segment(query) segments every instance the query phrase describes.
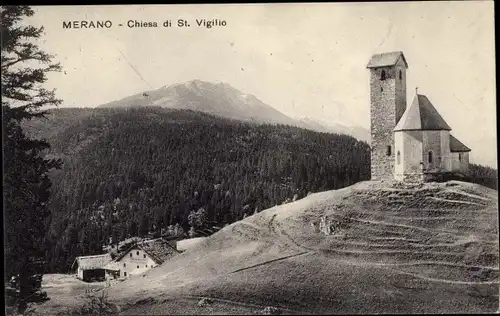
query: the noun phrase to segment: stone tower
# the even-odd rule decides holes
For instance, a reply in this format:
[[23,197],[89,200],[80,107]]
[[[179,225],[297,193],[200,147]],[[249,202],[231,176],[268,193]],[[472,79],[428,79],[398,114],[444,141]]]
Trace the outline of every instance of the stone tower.
[[370,71],[370,105],[371,127],[371,180],[392,179],[394,174],[394,164],[395,160],[394,145],[394,135],[393,130],[406,109],[406,71],[408,65],[402,52],[387,52],[389,53],[376,54],[372,56],[367,66]]

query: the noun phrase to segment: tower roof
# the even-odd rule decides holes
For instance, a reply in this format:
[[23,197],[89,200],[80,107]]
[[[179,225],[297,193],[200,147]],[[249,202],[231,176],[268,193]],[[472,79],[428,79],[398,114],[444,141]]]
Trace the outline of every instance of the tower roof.
[[469,152],[472,150],[466,146],[462,143],[456,138],[450,134],[450,151],[453,152]]
[[375,68],[379,67],[392,66],[396,64],[401,57],[407,69],[408,65],[402,51],[395,51],[393,52],[389,52],[377,54],[372,55],[371,59],[366,67],[369,68]]
[[451,130],[451,128],[440,115],[436,109],[425,95],[416,94],[416,95],[411,105],[407,108],[393,131],[414,130]]

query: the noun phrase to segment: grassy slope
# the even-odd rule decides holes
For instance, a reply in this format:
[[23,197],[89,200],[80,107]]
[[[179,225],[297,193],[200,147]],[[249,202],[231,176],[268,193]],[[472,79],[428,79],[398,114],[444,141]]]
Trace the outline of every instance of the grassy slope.
[[[447,184],[428,184],[423,188],[412,190],[390,188],[378,182],[363,182],[341,190],[317,193],[296,202],[272,208],[228,226],[192,249],[139,277],[112,287],[109,293],[112,300],[121,306],[124,314],[166,314],[174,310],[180,313],[200,312],[195,300],[189,305],[189,296],[206,296],[249,304],[238,311],[247,314],[252,307],[272,305],[308,313],[413,313],[492,312],[498,309],[498,243],[497,196],[495,191],[473,184],[453,181]],[[326,215],[342,224],[342,230],[334,236],[324,236],[313,229],[311,223],[319,220],[320,215]],[[221,313],[229,309],[206,310],[205,313]]]

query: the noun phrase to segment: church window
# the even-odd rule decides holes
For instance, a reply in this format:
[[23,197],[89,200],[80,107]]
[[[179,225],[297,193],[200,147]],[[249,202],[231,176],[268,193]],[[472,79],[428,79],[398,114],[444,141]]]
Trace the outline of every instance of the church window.
[[386,74],[385,70],[382,70],[381,74],[381,78],[379,79],[384,80],[386,79]]
[[145,259],[146,258],[146,254],[143,254],[143,258]]
[[123,263],[123,266],[126,267],[126,263]]
[[132,257],[132,253],[130,253],[130,257]]
[[433,158],[432,151],[429,151],[428,154],[428,162],[431,163],[433,162]]
[[137,251],[136,254],[139,255],[139,251]]
[[459,153],[458,156],[459,161],[463,160],[462,159],[461,153]]
[[387,147],[386,155],[389,156],[391,155],[391,147],[389,144]]
[[399,70],[399,79],[402,80],[402,72],[403,71]]
[[400,162],[400,158],[401,160],[400,155],[400,151],[397,151],[397,163],[399,166]]
[[139,265],[137,265],[137,269],[139,269]]

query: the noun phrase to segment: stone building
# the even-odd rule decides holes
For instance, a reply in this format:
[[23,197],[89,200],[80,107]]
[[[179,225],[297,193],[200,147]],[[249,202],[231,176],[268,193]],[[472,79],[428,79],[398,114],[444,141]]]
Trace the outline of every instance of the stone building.
[[372,56],[367,66],[370,71],[371,131],[371,176],[372,180],[393,179],[401,181],[424,181],[431,180],[446,174],[461,173],[466,173],[468,169],[470,149],[450,134],[451,128],[441,116],[428,98],[424,95],[416,93],[411,105],[407,108],[406,95],[406,72],[408,65],[403,52],[390,52],[388,53],[376,54]]

